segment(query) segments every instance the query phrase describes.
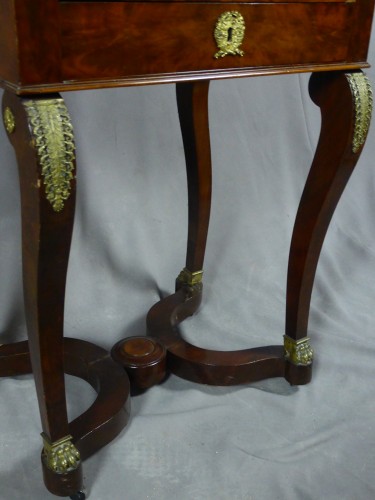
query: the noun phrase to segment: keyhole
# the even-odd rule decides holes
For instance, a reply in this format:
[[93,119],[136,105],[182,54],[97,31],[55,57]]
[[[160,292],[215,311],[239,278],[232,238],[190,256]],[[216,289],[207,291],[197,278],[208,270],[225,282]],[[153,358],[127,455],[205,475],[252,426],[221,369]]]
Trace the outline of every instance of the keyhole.
[[228,33],[227,40],[230,44],[232,41],[232,37],[233,29],[231,26],[229,29],[228,27]]

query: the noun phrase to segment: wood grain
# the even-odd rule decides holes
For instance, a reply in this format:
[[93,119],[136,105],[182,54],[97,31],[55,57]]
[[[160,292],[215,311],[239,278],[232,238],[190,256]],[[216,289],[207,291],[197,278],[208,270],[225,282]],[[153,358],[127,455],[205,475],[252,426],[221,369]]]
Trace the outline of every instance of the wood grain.
[[294,227],[290,250],[288,271],[286,317],[286,335],[294,339],[299,339],[307,336],[308,319],[312,289],[319,256],[328,227],[335,209],[357,162],[361,151],[354,153],[352,147],[355,113],[354,99],[345,72],[326,74],[315,74],[311,77],[309,89],[312,100],[321,108],[322,122],[320,137],[315,155],[301,199]]
[[349,42],[350,22],[354,4],[231,4],[231,8],[239,11],[245,19],[246,31],[243,44],[244,56],[228,56],[218,59],[214,58],[217,48],[213,34],[218,17],[224,12],[222,4],[138,3],[69,3],[61,5],[62,43],[62,75],[65,80],[104,78],[120,78],[125,76],[212,70],[235,69],[250,67],[263,67],[315,63],[346,63]]

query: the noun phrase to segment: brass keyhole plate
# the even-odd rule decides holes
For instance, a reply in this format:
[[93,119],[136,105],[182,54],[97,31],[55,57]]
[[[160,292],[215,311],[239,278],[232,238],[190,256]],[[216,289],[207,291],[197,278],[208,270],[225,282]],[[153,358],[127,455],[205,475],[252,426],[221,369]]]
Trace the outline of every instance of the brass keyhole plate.
[[244,52],[240,48],[244,38],[245,30],[245,22],[243,16],[237,11],[227,11],[220,15],[215,25],[214,35],[219,51],[215,53],[214,57],[217,59],[229,55],[236,55],[243,56]]

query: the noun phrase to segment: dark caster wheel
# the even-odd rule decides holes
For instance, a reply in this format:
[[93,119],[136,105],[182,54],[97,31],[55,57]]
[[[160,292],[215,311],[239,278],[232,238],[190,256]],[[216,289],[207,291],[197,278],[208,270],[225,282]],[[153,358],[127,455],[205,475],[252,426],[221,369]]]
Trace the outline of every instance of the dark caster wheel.
[[70,497],[71,500],[85,500],[86,498],[86,494],[82,491],[80,491],[71,496]]

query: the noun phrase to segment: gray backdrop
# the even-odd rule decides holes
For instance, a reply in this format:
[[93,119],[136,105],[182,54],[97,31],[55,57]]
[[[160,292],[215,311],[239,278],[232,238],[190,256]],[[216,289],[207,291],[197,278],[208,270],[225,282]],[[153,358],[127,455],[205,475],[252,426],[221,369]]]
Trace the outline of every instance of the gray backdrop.
[[[310,385],[294,389],[280,378],[233,389],[200,386],[171,376],[167,382],[132,400],[132,420],[121,436],[83,465],[91,500],[212,500],[305,500],[309,499],[368,500],[375,498],[375,403],[373,382],[375,378],[375,231],[374,168],[375,136],[373,124],[364,152],[335,214],[321,256],[313,293],[309,330],[316,353],[313,380]],[[145,314],[162,293],[172,292],[176,275],[184,265],[187,219],[187,200],[183,153],[173,85],[65,94],[76,132],[78,167],[78,200],[68,279],[66,307],[66,335],[86,339],[107,348],[124,336],[145,333]],[[308,74],[215,82],[211,83],[210,110],[214,178],[213,211],[206,257],[204,304],[199,314],[183,324],[186,337],[203,348],[236,349],[281,343],[284,329],[285,286],[289,243],[296,210],[318,137],[320,116],[307,94]],[[41,445],[39,416],[32,376],[0,380],[0,499],[54,499],[43,487],[39,457]],[[2,344],[26,338],[22,300],[19,201],[17,171],[13,151],[0,126],[1,163],[0,204],[0,328]],[[77,416],[94,400],[93,390],[82,381],[67,376],[70,418]],[[374,69],[367,73],[375,83]],[[368,61],[375,61],[373,48]]]

